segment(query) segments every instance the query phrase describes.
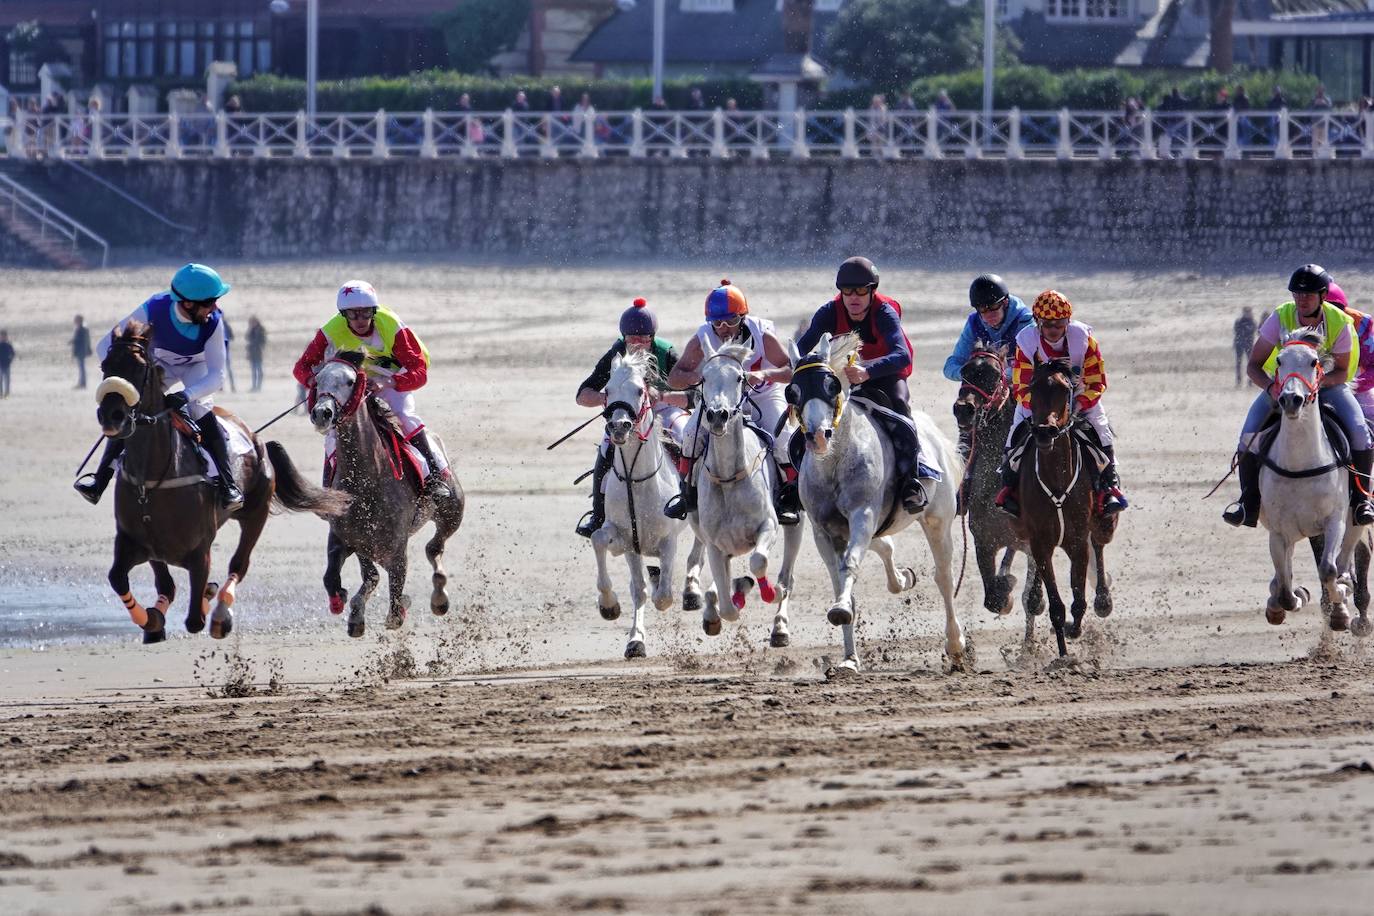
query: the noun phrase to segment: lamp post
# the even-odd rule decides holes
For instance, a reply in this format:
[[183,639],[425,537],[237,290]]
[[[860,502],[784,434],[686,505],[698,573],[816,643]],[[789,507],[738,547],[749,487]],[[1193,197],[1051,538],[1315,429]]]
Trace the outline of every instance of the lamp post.
[[[316,87],[318,76],[318,0],[306,0],[306,113],[313,118],[316,113]],[[290,10],[289,0],[271,0],[268,7],[272,13],[280,15]]]
[[994,73],[994,57],[996,0],[984,0],[984,32],[983,65],[984,74],[983,85],[983,113],[986,130],[990,129],[992,116]]
[[[661,98],[663,91],[665,12],[666,0],[653,0],[652,64],[653,92],[653,99]],[[635,9],[638,4],[636,0],[616,0],[616,6],[622,13],[627,13]]]

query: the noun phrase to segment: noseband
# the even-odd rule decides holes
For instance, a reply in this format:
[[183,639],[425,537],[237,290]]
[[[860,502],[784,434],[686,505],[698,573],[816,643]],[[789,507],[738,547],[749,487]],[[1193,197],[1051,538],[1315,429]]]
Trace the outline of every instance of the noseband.
[[[136,359],[142,365],[142,378],[138,385],[134,386],[131,380],[121,375],[107,375],[96,389],[96,404],[101,403],[107,395],[114,393],[120,395],[131,410],[131,419],[136,423],[147,417],[136,409],[146,396],[147,390],[152,377],[152,363],[147,354],[145,338],[129,338],[122,337],[113,339],[111,347],[112,352],[117,348]],[[132,391],[134,399],[130,400]],[[107,354],[107,361],[111,354]]]
[[[340,411],[335,423],[350,418],[360,407],[367,389],[367,375],[364,369],[341,357],[333,357],[325,363],[337,363],[345,365],[356,372],[355,382],[348,398],[340,407]],[[312,385],[307,409],[313,411],[319,396]],[[338,400],[333,394],[325,393],[322,397],[328,397],[338,405]]]
[[[1320,358],[1315,368],[1315,382],[1309,380],[1302,374],[1295,372],[1290,372],[1277,382],[1276,388],[1281,392],[1289,380],[1297,380],[1308,390],[1308,394],[1304,397],[1304,404],[1310,404],[1318,397],[1320,385],[1325,373]],[[1284,349],[1294,346],[1305,346],[1319,352],[1317,345],[1307,340],[1292,340],[1282,345]]]
[[[821,372],[839,381],[838,376],[827,363],[819,361],[800,364],[794,371],[793,379],[805,372]],[[801,408],[807,401],[816,399],[816,396],[799,399],[797,404],[789,404],[789,413],[804,435],[810,436],[812,430],[808,430],[801,414]],[[838,428],[846,403],[842,385],[841,390],[836,396],[832,404],[833,412],[831,424],[833,428]]]
[[[746,383],[747,376],[743,376],[744,366],[731,356],[730,359],[738,364],[742,374],[740,382],[740,395],[736,402],[727,415],[727,422],[742,411],[743,404],[749,400],[749,387]],[[726,356],[722,353],[716,353],[704,360],[701,367],[703,371],[706,364]],[[704,415],[706,408],[704,401],[704,389],[700,413]]]
[[[1064,370],[1057,370],[1047,373],[1040,381],[1047,381],[1051,378],[1057,376],[1063,377],[1068,384],[1068,394],[1063,423],[1044,422],[1046,423],[1034,423],[1034,431],[1037,436],[1048,435],[1051,441],[1067,433],[1073,425],[1072,398],[1074,386]],[[1057,416],[1053,412],[1050,417]]]
[[651,407],[647,382],[641,393],[641,399],[638,407],[626,401],[616,401],[607,403],[601,414],[609,423],[616,412],[623,411],[633,417],[633,428],[636,435],[641,441],[647,440],[652,433],[653,425],[651,421],[641,433],[640,427],[644,425],[645,418],[649,415]]
[[[998,352],[990,350],[977,350],[972,353],[960,371],[961,386],[956,399],[962,399],[966,393],[972,392],[982,397],[982,403],[975,406],[978,411],[989,410],[995,412],[1005,403],[1010,391],[1005,378],[1005,361]],[[988,392],[968,379],[963,373],[974,360],[982,358],[995,362],[997,370],[997,382],[992,391]]]

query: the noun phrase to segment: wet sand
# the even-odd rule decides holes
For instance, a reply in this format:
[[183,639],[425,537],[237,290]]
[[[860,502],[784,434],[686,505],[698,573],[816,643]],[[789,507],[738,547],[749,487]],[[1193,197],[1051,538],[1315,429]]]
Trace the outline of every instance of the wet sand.
[[[443,620],[414,612],[402,633],[384,633],[375,599],[366,637],[350,642],[322,594],[324,524],[309,516],[274,516],[238,596],[236,634],[222,644],[176,632],[185,606],[173,609],[169,643],[145,649],[132,625],[107,634],[42,632],[25,648],[0,648],[0,895],[18,912],[302,911],[875,912],[1363,912],[1374,869],[1368,830],[1374,708],[1368,651],[1348,634],[1325,636],[1315,611],[1271,628],[1260,611],[1271,572],[1265,535],[1221,525],[1222,495],[1199,501],[1223,471],[1250,393],[1232,386],[1230,324],[1242,304],[1262,310],[1282,300],[1282,278],[1248,275],[1205,281],[1179,274],[1009,275],[1025,299],[1053,281],[1099,331],[1111,385],[1107,396],[1132,505],[1108,554],[1118,610],[1072,648],[1078,664],[1051,667],[1043,618],[1034,652],[1022,650],[1023,619],[988,616],[972,561],[957,606],[977,652],[973,674],[945,675],[929,553],[915,530],[898,538],[899,556],[921,575],[911,593],[888,596],[875,560],[861,576],[863,676],[827,682],[822,673],[840,644],[824,617],[830,589],[807,534],[799,567],[791,649],[765,649],[771,613],[752,602],[739,623],[708,639],[695,613],[650,611],[646,662],[621,661],[626,628],[596,615],[591,548],[570,533],[587,493],[569,482],[590,464],[594,431],[550,453],[543,446],[587,416],[571,399],[631,297],[648,294],[668,339],[685,341],[719,272],[682,268],[519,269],[317,262],[225,265],[236,333],[257,313],[270,333],[266,391],[220,397],[256,426],[293,401],[288,369],[344,279],[365,275],[423,336],[436,360],[420,409],[445,438],[470,499],[468,519],[448,552],[455,611]],[[0,619],[66,600],[73,619],[122,621],[124,609],[103,584],[113,527],[107,502],[92,510],[69,490],[70,473],[97,435],[91,391],[75,392],[63,347],[76,309],[102,330],[165,281],[164,269],[72,277],[12,270],[0,318],[19,351],[14,396],[0,404]],[[887,267],[883,289],[903,302],[918,361],[913,400],[951,435],[953,387],[938,372],[963,316],[966,277]],[[827,295],[828,269],[738,271],[753,308],[789,331]],[[309,477],[319,472],[320,441],[300,416],[271,428]],[[418,539],[411,548],[414,606],[423,611],[428,579]],[[1358,305],[1374,276],[1337,271]],[[231,527],[215,547],[218,576],[234,544]],[[140,598],[152,599],[147,568],[133,577]],[[1298,556],[1299,582],[1316,585],[1310,561]],[[247,388],[247,364],[236,344],[236,378]]]

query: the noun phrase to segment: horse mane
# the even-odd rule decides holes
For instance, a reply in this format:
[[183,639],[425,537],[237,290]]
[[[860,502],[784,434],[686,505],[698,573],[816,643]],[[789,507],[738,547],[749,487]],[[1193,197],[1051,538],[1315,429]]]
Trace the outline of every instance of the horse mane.
[[742,344],[732,343],[723,346],[712,355],[731,359],[739,363],[742,368],[746,365],[753,351],[749,346]]
[[1052,375],[1061,374],[1067,377],[1071,378],[1073,374],[1072,362],[1067,358],[1061,357],[1038,363],[1034,370],[1032,382],[1039,381]]
[[628,350],[621,358],[621,365],[629,367],[647,381],[652,375],[656,375],[658,371],[657,360],[651,350],[633,351]]
[[1319,327],[1312,327],[1300,326],[1284,335],[1281,341],[1281,346],[1290,343],[1304,343],[1319,347],[1324,343],[1324,337]]
[[843,370],[849,361],[850,356],[858,351],[862,342],[857,331],[853,331],[831,339],[828,362],[832,371],[841,378],[845,378]]
[[363,363],[365,358],[365,354],[359,351],[349,350],[336,353],[334,358],[347,363],[357,369],[361,369]]
[[146,342],[151,331],[151,325],[137,320],[131,320],[116,328],[111,337],[112,343],[116,341],[139,342]]

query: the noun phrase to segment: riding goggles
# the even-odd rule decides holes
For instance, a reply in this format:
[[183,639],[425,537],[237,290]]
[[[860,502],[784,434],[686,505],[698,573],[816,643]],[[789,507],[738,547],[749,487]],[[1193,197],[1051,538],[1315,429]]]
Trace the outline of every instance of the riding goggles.
[[376,315],[377,308],[352,308],[343,310],[344,317],[350,321],[359,321],[370,320]]

